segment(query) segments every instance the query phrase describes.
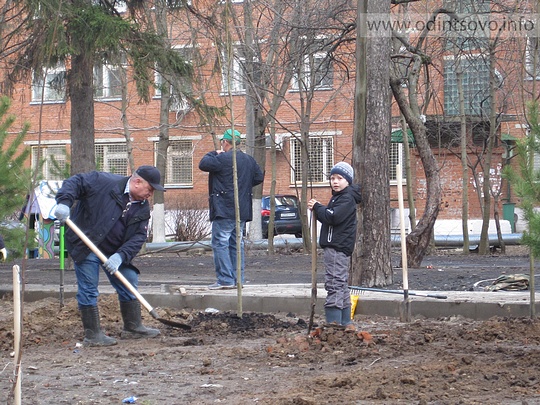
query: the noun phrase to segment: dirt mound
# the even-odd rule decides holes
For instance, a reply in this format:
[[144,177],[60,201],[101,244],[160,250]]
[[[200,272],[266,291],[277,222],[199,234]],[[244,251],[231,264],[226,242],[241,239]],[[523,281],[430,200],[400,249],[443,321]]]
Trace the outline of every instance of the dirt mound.
[[[291,314],[271,314],[198,311],[158,308],[161,316],[188,324],[192,327],[190,331],[166,326],[143,312],[144,323],[161,330],[159,338],[144,340],[123,340],[119,338],[122,326],[118,303],[115,296],[103,296],[100,300],[101,323],[107,333],[119,339],[117,346],[102,348],[81,348],[82,329],[75,299],[67,300],[62,308],[54,298],[25,304],[23,322],[22,381],[23,403],[44,404],[119,404],[128,397],[137,397],[137,404],[248,404],[317,404],[344,403],[367,404],[483,404],[487,403],[528,404],[540,403],[538,364],[540,360],[540,321],[524,318],[495,318],[482,322],[457,317],[434,320],[418,320],[408,323],[381,317],[356,317],[357,332],[347,332],[341,327],[324,325],[316,316],[314,328],[308,333],[306,320]],[[0,312],[0,331],[4,369],[0,376],[3,399],[7,400],[13,387],[13,309],[10,300],[3,300]]]

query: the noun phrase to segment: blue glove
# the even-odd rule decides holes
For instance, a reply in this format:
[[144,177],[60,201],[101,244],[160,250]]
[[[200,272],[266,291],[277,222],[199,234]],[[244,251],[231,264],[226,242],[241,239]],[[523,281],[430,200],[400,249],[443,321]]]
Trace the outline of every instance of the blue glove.
[[109,258],[103,265],[104,268],[112,275],[116,272],[122,263],[122,258],[120,254],[116,253],[109,257]]
[[63,204],[58,204],[56,207],[54,214],[57,220],[58,220],[63,224],[69,216],[70,214],[70,209],[67,205]]

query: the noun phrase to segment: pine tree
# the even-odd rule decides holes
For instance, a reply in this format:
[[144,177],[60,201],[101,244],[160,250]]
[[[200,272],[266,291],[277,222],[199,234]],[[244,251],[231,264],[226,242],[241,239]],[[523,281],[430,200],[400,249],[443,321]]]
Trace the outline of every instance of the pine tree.
[[516,143],[517,158],[517,166],[508,166],[505,168],[504,175],[511,184],[516,195],[519,199],[519,205],[523,212],[524,218],[528,225],[528,229],[523,232],[522,243],[530,248],[530,251],[533,257],[540,257],[540,212],[538,208],[540,205],[540,170],[535,170],[534,165],[534,155],[540,153],[540,136],[539,107],[538,102],[531,102],[528,106],[529,135]]
[[3,96],[0,99],[0,205],[0,233],[3,237],[9,254],[9,258],[22,256],[25,244],[24,240],[26,232],[23,226],[17,221],[17,217],[26,199],[31,182],[30,170],[25,167],[25,162],[29,155],[30,150],[21,146],[29,127],[26,123],[21,130],[9,144],[7,138],[12,136],[9,130],[17,117],[8,113],[11,103],[9,97]]

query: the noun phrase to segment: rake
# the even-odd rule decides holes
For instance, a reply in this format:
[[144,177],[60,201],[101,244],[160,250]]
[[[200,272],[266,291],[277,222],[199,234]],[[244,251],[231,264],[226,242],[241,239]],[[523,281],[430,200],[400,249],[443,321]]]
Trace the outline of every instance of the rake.
[[[397,294],[404,295],[405,291],[403,290],[389,290],[376,288],[372,288],[355,286],[349,286],[350,291],[352,295],[360,295],[366,291],[386,293]],[[438,299],[447,299],[446,295],[433,294],[416,292],[408,291],[408,295],[426,297]]]

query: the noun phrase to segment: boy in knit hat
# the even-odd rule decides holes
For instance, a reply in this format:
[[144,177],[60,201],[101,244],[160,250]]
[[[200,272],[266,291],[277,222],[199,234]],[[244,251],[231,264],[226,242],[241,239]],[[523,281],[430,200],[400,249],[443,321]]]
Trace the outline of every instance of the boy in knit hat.
[[348,277],[350,265],[350,259],[355,245],[357,224],[356,209],[361,200],[360,184],[353,184],[354,174],[353,168],[347,162],[339,162],[330,171],[330,183],[332,190],[332,197],[326,207],[313,198],[308,203],[308,207],[315,212],[317,220],[322,224],[320,233],[319,244],[324,250],[325,280],[325,289],[327,293],[325,304],[326,322],[345,326],[346,331],[356,331],[351,319],[351,303],[348,285]]

